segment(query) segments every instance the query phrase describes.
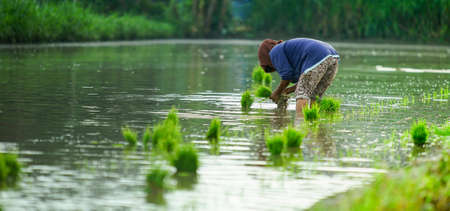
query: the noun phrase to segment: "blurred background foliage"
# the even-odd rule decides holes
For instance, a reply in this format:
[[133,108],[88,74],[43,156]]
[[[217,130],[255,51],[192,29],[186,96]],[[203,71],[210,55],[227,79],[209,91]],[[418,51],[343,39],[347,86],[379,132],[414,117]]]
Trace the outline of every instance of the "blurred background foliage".
[[272,37],[276,39],[284,39],[301,36],[332,40],[390,40],[426,43],[450,43],[450,36],[448,28],[450,24],[449,11],[450,0],[380,0],[374,1],[358,0],[167,0],[0,0],[0,43],[107,40],[122,40],[164,38],[259,38]]

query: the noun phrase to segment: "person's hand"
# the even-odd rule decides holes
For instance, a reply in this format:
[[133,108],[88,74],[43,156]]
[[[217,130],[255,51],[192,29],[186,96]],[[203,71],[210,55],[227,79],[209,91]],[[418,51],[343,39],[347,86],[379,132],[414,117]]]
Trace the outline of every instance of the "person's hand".
[[270,98],[274,103],[278,103],[279,99],[280,99],[281,93],[275,92],[273,92],[270,97]]

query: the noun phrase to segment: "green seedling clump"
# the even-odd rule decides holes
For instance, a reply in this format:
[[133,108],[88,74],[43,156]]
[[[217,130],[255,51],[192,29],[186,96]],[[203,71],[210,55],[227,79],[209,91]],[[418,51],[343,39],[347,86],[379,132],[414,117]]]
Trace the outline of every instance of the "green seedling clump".
[[167,117],[165,121],[168,122],[170,121],[171,122],[175,124],[176,125],[180,124],[179,123],[179,119],[177,115],[177,110],[173,107],[169,112]]
[[276,156],[280,155],[283,150],[284,146],[285,139],[284,136],[280,135],[274,135],[276,136],[269,137],[266,141],[266,145],[271,155]]
[[193,173],[195,174],[199,166],[199,161],[196,149],[191,145],[187,144],[180,147],[175,151],[175,153],[171,159],[171,164],[176,168],[178,173]]
[[182,139],[181,131],[180,127],[177,125],[172,121],[165,121],[164,123],[156,125],[153,130],[152,139],[152,144],[154,148],[155,149],[164,151],[169,153],[173,152],[178,145],[179,141],[180,143]]
[[16,156],[17,155],[0,153],[0,188],[6,187],[10,187],[14,186],[19,179],[21,170],[21,165],[18,161]]
[[448,123],[444,125],[440,128],[436,127],[435,130],[435,134],[439,135],[440,136],[450,136],[450,123]]
[[265,86],[259,86],[256,91],[255,95],[257,96],[255,97],[269,98],[271,96],[272,92],[273,91],[269,88]]
[[145,131],[144,129],[142,140],[145,151],[146,150],[148,149],[148,144],[150,140],[151,136],[151,132],[149,127],[146,127]]
[[215,118],[213,119],[212,120],[209,129],[207,133],[206,138],[212,143],[218,143],[220,139],[220,135],[221,131],[220,126],[221,128],[221,123],[220,119],[216,118]]
[[411,133],[410,131],[414,144],[417,146],[423,146],[426,142],[429,135],[429,132],[427,128],[426,121],[424,120],[420,121],[420,120],[413,124],[411,128]]
[[248,110],[251,108],[251,104],[252,105],[254,100],[252,96],[251,95],[250,90],[249,92],[248,90],[244,92],[241,98],[241,108],[244,110]]
[[265,73],[263,69],[258,65],[253,68],[252,77],[254,85],[255,84],[262,84],[263,82],[264,77]]
[[285,138],[287,148],[298,148],[301,144],[304,137],[304,134],[297,130],[291,127],[288,127],[288,128],[284,130],[283,134]]
[[303,108],[303,112],[305,120],[310,121],[314,121],[319,119],[319,110],[320,110],[317,104],[313,104],[313,105],[309,107],[305,107]]
[[264,74],[263,82],[264,86],[271,87],[272,87],[272,78],[271,74],[267,73]]
[[166,188],[166,180],[169,175],[169,172],[160,168],[154,168],[156,169],[151,169],[149,173],[147,174],[146,179],[148,193],[153,191],[157,192],[162,190]]
[[129,146],[132,147],[136,146],[137,140],[137,133],[129,128],[127,127],[125,127],[121,129],[123,137],[127,141]]
[[334,113],[340,110],[340,104],[339,100],[330,97],[326,97],[322,99],[319,104],[320,106],[320,111],[322,111],[328,113]]

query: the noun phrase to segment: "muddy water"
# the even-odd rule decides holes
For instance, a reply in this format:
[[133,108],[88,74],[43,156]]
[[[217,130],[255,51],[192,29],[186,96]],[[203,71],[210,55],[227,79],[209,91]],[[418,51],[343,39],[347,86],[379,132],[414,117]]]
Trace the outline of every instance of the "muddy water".
[[[0,191],[0,204],[7,210],[141,210],[145,209],[190,210],[241,209],[276,210],[306,209],[322,198],[368,183],[374,174],[383,173],[386,169],[402,167],[411,159],[411,143],[391,143],[384,140],[407,129],[415,119],[426,119],[429,124],[442,124],[450,120],[448,96],[440,96],[440,89],[448,89],[450,81],[450,47],[395,45],[376,45],[345,43],[334,43],[341,56],[339,71],[336,79],[326,94],[342,100],[341,114],[337,117],[325,117],[314,126],[294,118],[295,103],[291,98],[286,114],[275,112],[276,105],[267,100],[257,100],[248,114],[240,110],[240,93],[251,86],[251,69],[257,62],[257,42],[247,41],[170,40],[161,41],[129,42],[0,47],[0,151],[17,152],[25,167],[23,177],[17,188]],[[145,176],[150,168],[160,165],[173,171],[165,162],[142,150],[128,151],[119,144],[125,144],[119,129],[125,125],[140,131],[163,120],[171,106],[178,108],[184,141],[194,143],[200,153],[201,166],[196,178],[170,178],[171,189],[159,196],[147,195],[145,191]],[[278,132],[291,123],[310,132],[304,140],[300,151],[291,153],[279,160],[270,157],[264,143],[264,135]],[[219,151],[213,152],[204,137],[212,117],[222,118],[225,131]],[[274,74],[275,82],[280,79]]]

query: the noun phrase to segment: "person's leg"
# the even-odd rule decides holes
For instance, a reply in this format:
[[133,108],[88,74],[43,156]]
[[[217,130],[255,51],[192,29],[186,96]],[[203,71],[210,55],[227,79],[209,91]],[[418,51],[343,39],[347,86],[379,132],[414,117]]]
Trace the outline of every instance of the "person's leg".
[[304,115],[302,111],[305,106],[309,104],[311,100],[315,100],[314,91],[324,75],[328,67],[328,63],[325,62],[331,57],[329,57],[317,66],[306,73],[302,74],[299,79],[295,93],[296,93],[296,111],[298,117]]
[[330,57],[325,61],[328,65],[328,67],[325,73],[318,84],[317,85],[313,92],[313,96],[321,98],[327,89],[331,84],[335,77],[338,71],[338,59],[336,58]]

